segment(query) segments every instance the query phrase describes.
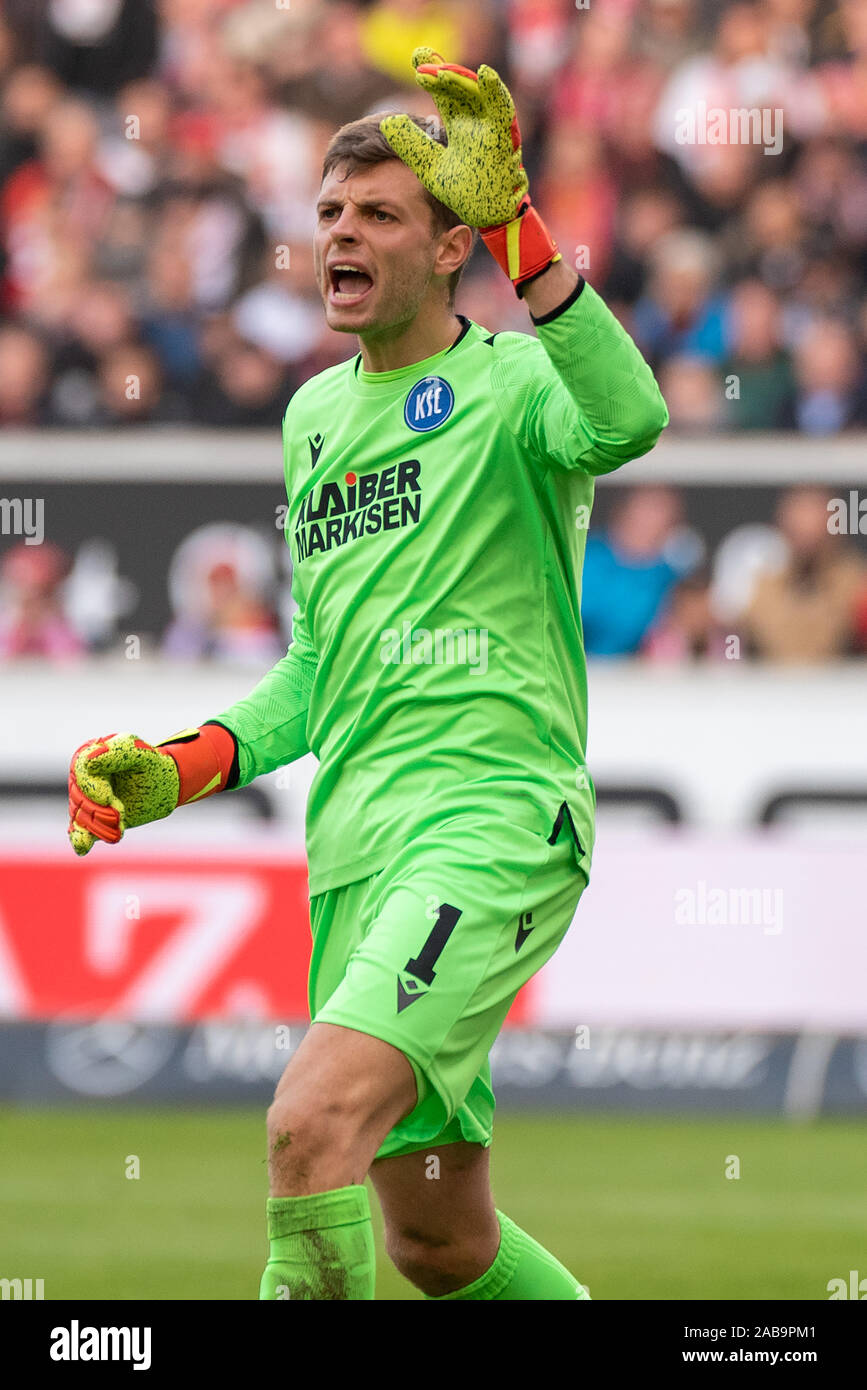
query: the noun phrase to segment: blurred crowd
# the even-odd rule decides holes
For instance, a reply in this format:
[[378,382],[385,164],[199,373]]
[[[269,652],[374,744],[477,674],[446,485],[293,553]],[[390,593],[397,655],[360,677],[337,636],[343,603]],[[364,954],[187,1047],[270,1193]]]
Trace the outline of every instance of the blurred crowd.
[[[310,236],[323,149],[338,124],[377,109],[431,109],[412,81],[409,54],[420,40],[473,67],[484,60],[502,72],[516,96],[532,193],[565,253],[607,298],[657,371],[675,430],[787,428],[824,436],[867,425],[867,4],[858,0],[517,0],[101,0],[0,0],[0,425],[108,426],[149,422],[275,427],[298,383],[354,350],[354,341],[326,329],[313,279]],[[458,309],[494,329],[528,327],[525,310],[481,247],[460,286]],[[706,120],[737,110],[756,111],[766,123],[719,141]]]
[[608,526],[588,536],[582,605],[586,650],[593,658],[640,656],[660,663],[755,658],[771,662],[811,664],[867,653],[867,561],[849,540],[851,516],[839,527],[835,501],[820,487],[800,486],[785,490],[779,497],[773,524],[749,522],[733,529],[709,557],[702,537],[684,522],[683,499],[673,487],[641,486],[627,490],[614,506]]
[[[322,154],[337,125],[373,111],[432,109],[412,80],[409,54],[420,41],[473,68],[484,61],[500,70],[516,96],[532,193],[564,254],[602,294],[638,342],[659,378],[676,431],[789,429],[824,438],[867,425],[867,0],[517,0],[161,0],[0,0],[0,426],[106,427],[153,424],[276,428],[298,384],[356,350],[355,340],[327,330],[313,276],[311,241]],[[598,658],[817,661],[867,652],[867,576],[860,551],[830,527],[827,492],[803,487],[782,493],[774,523],[738,526],[712,553],[685,522],[683,497],[671,487],[626,489],[588,538],[583,607],[588,653]],[[260,668],[281,655],[292,632],[288,560],[253,529],[229,523],[199,528],[179,546],[168,576],[173,621],[152,643],[170,657],[248,660]],[[106,541],[94,537],[71,556],[55,543],[8,542],[0,555],[0,656],[70,657],[111,647],[135,613],[136,593]],[[458,290],[458,309],[491,328],[529,330],[526,309],[480,245]],[[721,137],[714,112],[758,116]]]
[[[640,485],[619,491],[606,524],[591,530],[587,540],[582,609],[587,654],[596,659],[637,657],[659,663],[756,659],[778,663],[812,664],[867,654],[867,561],[849,537],[860,532],[860,505],[805,484],[781,492],[772,525],[752,521],[732,529],[710,555],[702,536],[686,522],[683,495],[663,485]],[[261,670],[280,658],[291,638],[292,603],[288,549],[249,526],[228,523],[202,525],[185,538],[174,554],[167,575],[172,618],[164,633],[152,636],[152,648],[171,658],[249,663]],[[74,557],[52,542],[31,546],[20,540],[0,555],[0,659],[37,656],[61,660],[105,649],[117,651],[124,630],[119,623],[136,608],[137,592],[128,577],[114,574],[114,558],[87,542]]]

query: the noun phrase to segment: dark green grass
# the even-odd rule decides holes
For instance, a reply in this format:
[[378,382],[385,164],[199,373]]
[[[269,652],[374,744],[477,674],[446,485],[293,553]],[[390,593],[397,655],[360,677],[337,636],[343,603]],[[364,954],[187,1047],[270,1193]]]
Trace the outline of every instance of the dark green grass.
[[[512,1114],[498,1118],[493,1151],[493,1181],[496,1204],[553,1251],[590,1290],[594,1299],[827,1299],[827,1281],[857,1269],[867,1276],[867,1127],[833,1120],[806,1127],[740,1118],[523,1117]],[[263,1112],[251,1111],[29,1111],[0,1108],[0,1277],[44,1278],[46,1299],[255,1299],[266,1252],[264,1221],[266,1178]],[[379,1255],[377,1299],[399,1300],[419,1297],[382,1254],[379,1214],[374,1200]],[[724,1177],[729,1154],[740,1158],[740,1179]],[[129,1154],[140,1159],[140,1179],[124,1176]]]

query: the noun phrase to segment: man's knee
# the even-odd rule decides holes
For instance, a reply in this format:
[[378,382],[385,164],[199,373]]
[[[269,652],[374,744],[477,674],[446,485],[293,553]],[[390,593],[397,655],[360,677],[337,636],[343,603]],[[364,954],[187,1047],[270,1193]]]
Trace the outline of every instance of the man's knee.
[[266,1119],[271,1169],[303,1178],[311,1178],[326,1165],[329,1171],[351,1167],[354,1153],[371,1123],[375,1108],[360,1088],[337,1091],[299,1086],[297,1091],[290,1085],[282,1090],[269,1107]]
[[[385,1135],[414,1104],[415,1084],[409,1064],[390,1046],[385,1057],[391,1068],[375,1065],[383,1059],[379,1050],[388,1046],[377,1041],[368,1065],[356,1065],[358,1059],[311,1047],[303,1058],[300,1049],[288,1066],[266,1116],[271,1174],[281,1188],[288,1184],[291,1193],[320,1191],[362,1181]],[[368,1055],[375,1040],[365,1040]],[[394,1057],[402,1064],[394,1068]]]
[[435,1298],[466,1287],[482,1276],[492,1264],[497,1254],[490,1238],[480,1233],[467,1234],[463,1233],[436,1234],[421,1227],[410,1226],[396,1227],[387,1225],[385,1233],[386,1252],[400,1273],[423,1292]]

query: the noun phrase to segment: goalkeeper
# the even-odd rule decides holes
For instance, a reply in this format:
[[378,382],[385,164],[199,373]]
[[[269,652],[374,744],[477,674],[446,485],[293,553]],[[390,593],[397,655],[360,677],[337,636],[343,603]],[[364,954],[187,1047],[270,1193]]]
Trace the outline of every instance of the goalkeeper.
[[[651,373],[636,347],[592,288],[563,259],[529,197],[513,100],[493,69],[471,72],[420,48],[412,60],[443,121],[397,115],[359,119],[338,131],[326,151],[314,243],[316,273],[330,327],[359,337],[359,354],[304,383],[290,401],[282,426],[295,611],[291,647],[246,699],[155,747],[129,734],[96,739],[72,757],[70,836],[78,854],[188,802],[238,787],[311,751],[320,761],[306,810],[312,952],[309,986],[312,1025],[285,1070],[268,1113],[270,1254],[261,1283],[261,1299],[361,1300],[374,1298],[374,1249],[365,1177],[369,1174],[382,1206],[389,1257],[428,1299],[573,1300],[589,1296],[575,1276],[494,1205],[488,1173],[494,1109],[488,1054],[517,992],[557,950],[589,878],[596,798],[586,767],[586,679],[579,606],[584,543],[596,476],[651,450],[669,417]],[[477,231],[525,304],[538,335],[491,331],[454,310],[454,290]]]

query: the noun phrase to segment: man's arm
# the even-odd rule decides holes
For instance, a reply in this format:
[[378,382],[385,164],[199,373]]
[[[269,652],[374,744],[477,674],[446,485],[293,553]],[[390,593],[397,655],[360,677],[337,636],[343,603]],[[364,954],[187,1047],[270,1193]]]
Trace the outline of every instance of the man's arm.
[[538,320],[556,311],[577,289],[582,278],[562,258],[552,264],[540,275],[528,283],[524,288],[522,296],[534,321]]
[[[525,287],[523,295],[541,343],[560,380],[533,393],[522,427],[526,442],[535,452],[564,467],[580,467],[594,475],[608,472],[652,449],[670,416],[651,370],[636,345],[593,288],[560,260]],[[516,399],[513,390],[503,397],[507,401]]]
[[214,717],[214,721],[231,731],[238,744],[238,776],[227,789],[245,786],[255,778],[298,759],[309,751],[306,732],[308,708],[317,664],[317,657],[308,631],[303,607],[299,607],[293,616],[293,640],[287,652],[262,679],[249,695]]
[[[292,623],[292,642],[287,652],[247,696],[216,717],[215,721],[231,731],[237,745],[237,775],[230,780],[229,789],[246,785],[257,777],[298,759],[309,751],[306,732],[308,710],[318,659],[310,633],[306,613],[306,601],[297,568],[293,571],[292,590],[296,605]],[[292,492],[291,446],[293,437],[291,422],[294,396],[284,414],[282,425],[283,455],[287,497],[291,502]]]
[[[293,641],[285,655],[263,678],[249,695],[196,728],[188,728],[154,746],[131,733],[113,734],[90,740],[74,752],[69,769],[69,837],[76,854],[87,855],[96,840],[117,844],[127,829],[167,817],[179,806],[248,784],[255,778],[302,757],[309,750],[306,730],[309,705],[318,659],[307,627],[305,603],[296,569],[292,587],[297,607],[293,619]],[[289,497],[289,416],[291,401],[283,420],[284,469]]]
[[447,145],[435,141],[404,115],[386,116],[379,125],[389,144],[425,186],[468,225],[479,227],[484,243],[529,308],[541,342],[557,376],[537,371],[525,353],[496,364],[493,387],[506,422],[531,450],[568,468],[578,466],[593,474],[607,472],[651,449],[668,420],[667,409],[651,372],[637,348],[597,294],[567,264],[532,202],[523,165],[520,129],[510,92],[494,70],[482,64],[477,72],[444,61],[431,48],[417,48],[411,56],[418,84],[431,94],[446,128]]
[[167,817],[179,806],[246,784],[256,777],[301,757],[309,749],[306,734],[307,714],[316,666],[316,657],[301,609],[293,616],[293,642],[288,651],[247,697],[197,728],[189,728],[154,746],[131,733],[112,734],[91,740],[74,752],[69,769],[69,839],[77,855],[87,855],[96,840],[118,844],[127,829]]

